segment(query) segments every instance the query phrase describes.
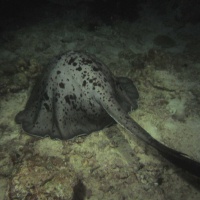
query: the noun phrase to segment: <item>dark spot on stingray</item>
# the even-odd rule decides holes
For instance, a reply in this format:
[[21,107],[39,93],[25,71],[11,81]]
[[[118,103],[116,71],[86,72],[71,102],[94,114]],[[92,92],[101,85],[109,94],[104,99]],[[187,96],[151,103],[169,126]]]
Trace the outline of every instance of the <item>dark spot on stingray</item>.
[[49,97],[46,91],[43,96],[44,100],[49,100]]
[[86,80],[84,80],[82,84],[82,86],[84,86],[85,88],[86,84]]
[[88,77],[87,81],[88,79],[90,83],[94,83],[92,82],[96,80],[96,78],[89,79]]
[[65,84],[62,82],[60,83],[59,84],[60,88],[64,89],[65,88]]
[[68,63],[69,65],[73,64],[77,57],[73,58],[74,57],[70,58],[70,59]]
[[87,59],[83,58],[82,61],[83,64],[88,65],[94,62],[90,59]]
[[75,62],[74,61],[73,66],[77,66],[77,63]]
[[99,71],[101,69],[99,67],[93,66],[92,67],[93,71]]
[[70,99],[68,95],[67,95],[63,98],[65,98],[66,103],[70,104]]
[[83,69],[79,66],[80,67],[76,68],[77,71],[81,71]]
[[72,95],[70,95],[70,99],[75,100],[76,100],[76,95],[74,94]]
[[58,70],[57,73],[58,74],[60,74],[62,72]]
[[60,93],[56,93],[55,96],[60,98]]
[[83,73],[81,77],[84,79],[86,75],[84,74]]
[[50,108],[48,104],[46,103],[43,104],[45,108],[49,113],[50,109]]

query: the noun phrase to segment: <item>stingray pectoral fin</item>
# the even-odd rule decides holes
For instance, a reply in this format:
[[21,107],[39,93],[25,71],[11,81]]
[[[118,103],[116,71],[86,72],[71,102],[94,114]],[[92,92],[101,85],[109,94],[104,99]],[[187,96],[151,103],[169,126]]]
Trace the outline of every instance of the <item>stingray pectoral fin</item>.
[[146,131],[138,124],[127,114],[126,114],[115,99],[115,98],[110,97],[107,102],[108,103],[103,102],[102,105],[109,115],[118,123],[132,134],[144,141],[147,144],[151,146],[157,150],[160,154],[172,163],[198,177],[200,177],[200,163],[192,159],[187,155],[175,150],[168,147],[156,140]]
[[116,79],[118,83],[126,93],[127,95],[130,99],[135,101],[136,100],[139,98],[139,94],[137,89],[132,80],[126,77],[117,77]]

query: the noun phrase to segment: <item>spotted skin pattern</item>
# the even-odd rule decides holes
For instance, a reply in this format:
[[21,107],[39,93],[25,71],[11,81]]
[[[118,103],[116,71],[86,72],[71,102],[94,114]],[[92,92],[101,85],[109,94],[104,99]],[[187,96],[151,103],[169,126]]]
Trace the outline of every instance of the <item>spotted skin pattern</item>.
[[[43,137],[48,136],[61,139],[69,139],[82,134],[88,134],[94,131],[99,130],[116,122],[106,110],[108,106],[113,112],[119,112],[123,110],[126,114],[131,108],[135,109],[137,106],[138,93],[131,80],[126,78],[117,78],[113,76],[107,66],[100,62],[93,56],[86,53],[74,51],[71,51],[66,54],[61,56],[44,75],[39,83],[35,87],[24,111],[20,112],[16,117],[16,121],[21,124],[24,130],[30,134]],[[116,99],[117,104],[116,106],[112,100]]]

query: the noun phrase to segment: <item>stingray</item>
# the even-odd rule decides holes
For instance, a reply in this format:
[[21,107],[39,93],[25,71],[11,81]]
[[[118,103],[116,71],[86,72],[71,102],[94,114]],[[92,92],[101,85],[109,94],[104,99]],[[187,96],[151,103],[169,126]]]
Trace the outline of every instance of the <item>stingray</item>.
[[155,149],[164,157],[179,167],[184,169],[194,175],[200,178],[200,163],[190,158],[185,154],[168,147],[156,140],[145,130],[130,117],[128,113],[137,108],[138,92],[131,79],[124,77],[115,77],[104,63],[103,63],[94,56],[84,52],[74,51],[70,51],[65,54],[55,59],[43,73],[33,89],[29,99],[24,110],[18,113],[15,118],[16,123],[21,124],[24,131],[31,135],[43,137],[47,136],[64,140],[70,139],[76,136],[87,134],[100,130],[106,127],[117,123],[146,143]]

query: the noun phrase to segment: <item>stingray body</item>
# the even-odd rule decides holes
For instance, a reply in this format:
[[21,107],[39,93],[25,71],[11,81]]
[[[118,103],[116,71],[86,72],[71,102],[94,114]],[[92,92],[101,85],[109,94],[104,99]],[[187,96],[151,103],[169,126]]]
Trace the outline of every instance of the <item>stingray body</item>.
[[162,155],[173,163],[199,177],[200,177],[200,163],[190,159],[187,155],[167,147],[156,140],[129,116],[127,112],[137,108],[138,93],[133,83],[130,79],[122,77],[115,77],[106,66],[94,56],[86,53],[75,51],[70,51],[52,63],[48,70],[42,76],[34,88],[24,110],[17,114],[15,119],[17,123],[22,124],[23,129],[30,134],[42,137],[49,136],[52,138],[69,139],[79,135],[86,134],[102,129],[107,126],[118,123],[130,132],[144,141],[144,142],[158,150]]
[[[114,77],[105,65],[92,56],[85,53],[71,51],[61,57],[55,62],[50,67],[44,74],[34,88],[24,111],[20,112],[16,117],[16,121],[22,124],[23,129],[30,134],[44,137],[47,135],[52,138],[69,139],[82,134],[88,134],[94,131],[102,129],[107,126],[115,123],[112,117],[108,114],[104,108],[105,106],[114,107],[111,109],[122,109],[126,112],[136,107],[137,103],[138,93],[131,80],[122,77],[118,78]],[[113,99],[117,100],[119,106],[111,105]]]

